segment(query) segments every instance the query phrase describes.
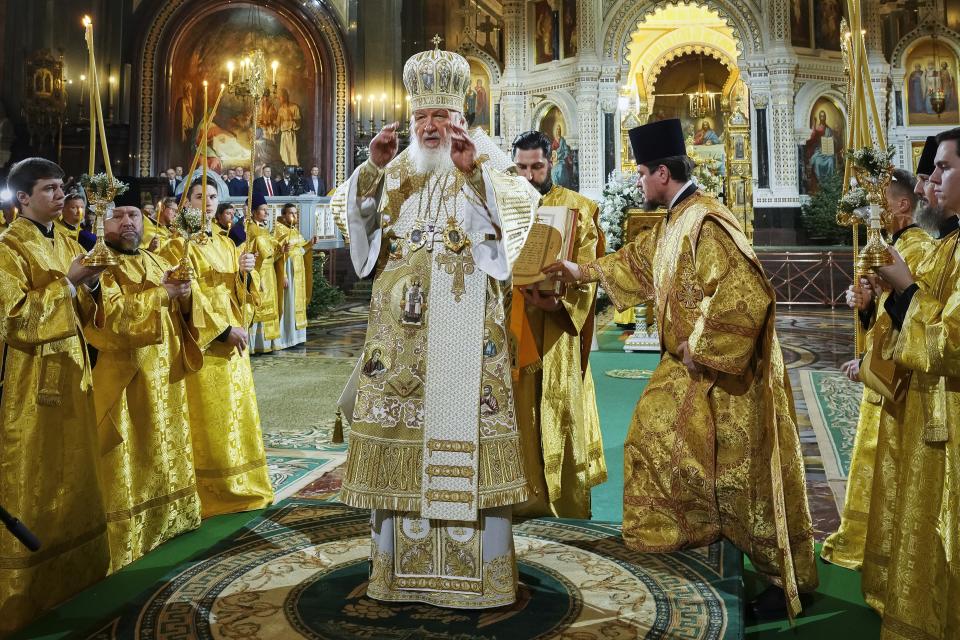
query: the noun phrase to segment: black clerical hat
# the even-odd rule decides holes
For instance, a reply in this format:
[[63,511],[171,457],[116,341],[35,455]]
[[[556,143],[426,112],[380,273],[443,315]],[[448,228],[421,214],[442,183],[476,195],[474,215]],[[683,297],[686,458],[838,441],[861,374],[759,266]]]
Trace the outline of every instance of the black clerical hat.
[[916,173],[930,176],[933,172],[935,167],[934,162],[935,157],[938,147],[935,136],[928,136],[919,159]]
[[637,164],[644,164],[670,157],[686,155],[686,151],[681,121],[677,119],[666,119],[639,126],[629,130],[630,141]]

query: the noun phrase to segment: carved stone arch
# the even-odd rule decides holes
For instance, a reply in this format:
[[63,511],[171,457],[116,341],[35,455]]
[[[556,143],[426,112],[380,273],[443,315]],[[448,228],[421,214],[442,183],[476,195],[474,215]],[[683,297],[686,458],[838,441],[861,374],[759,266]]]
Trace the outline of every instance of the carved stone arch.
[[[608,59],[615,60],[623,66],[627,65],[628,47],[633,33],[638,25],[657,10],[670,5],[690,4],[681,0],[656,0],[649,2],[638,2],[634,0],[618,0],[606,16],[603,26],[603,54]],[[740,44],[739,53],[741,57],[763,52],[761,21],[759,10],[743,0],[702,0],[698,4],[716,12],[734,32]]]
[[[351,71],[343,30],[334,12],[325,2],[304,3],[297,0],[276,0],[266,9],[281,16],[287,24],[295,27],[310,43],[317,67],[323,71],[318,76],[318,89],[315,103],[308,106],[311,114],[306,116],[334,122],[333,134],[311,141],[327,184],[339,184],[346,179],[344,158],[349,158],[349,82]],[[139,103],[136,107],[134,129],[140,131],[137,145],[139,175],[152,175],[156,173],[157,148],[162,138],[159,115],[171,107],[171,78],[170,61],[178,36],[196,16],[227,7],[258,6],[257,0],[165,0],[154,4],[154,8],[145,14],[137,39],[143,44],[136,64],[133,86],[140,86]]]
[[810,127],[809,118],[812,109],[817,100],[824,97],[831,100],[843,115],[846,126],[849,126],[849,117],[847,111],[846,99],[843,93],[836,85],[823,81],[815,81],[804,84],[796,94],[794,112],[794,126],[796,131],[808,131]]
[[472,58],[485,68],[491,79],[492,85],[500,85],[501,71],[496,60],[485,51],[477,46],[471,41],[466,41],[458,48],[456,52],[468,59]]
[[906,59],[910,52],[918,45],[930,39],[932,31],[936,33],[938,41],[947,43],[953,50],[955,55],[960,59],[960,34],[940,24],[925,23],[905,35],[897,44],[891,56],[891,63],[893,68],[905,69]]
[[735,60],[731,59],[727,53],[711,45],[702,43],[692,43],[684,46],[674,48],[665,52],[661,57],[657,59],[647,75],[646,87],[647,95],[655,95],[656,82],[660,74],[669,63],[678,58],[690,54],[701,54],[716,59],[730,71],[730,75],[724,85],[721,94],[726,95],[732,85],[739,77],[739,69]]
[[571,144],[579,139],[579,125],[577,117],[577,106],[575,101],[569,94],[558,91],[550,91],[545,94],[545,99],[538,103],[533,110],[531,119],[529,123],[530,129],[536,129],[544,116],[552,107],[557,107],[563,116],[567,126],[565,137]]

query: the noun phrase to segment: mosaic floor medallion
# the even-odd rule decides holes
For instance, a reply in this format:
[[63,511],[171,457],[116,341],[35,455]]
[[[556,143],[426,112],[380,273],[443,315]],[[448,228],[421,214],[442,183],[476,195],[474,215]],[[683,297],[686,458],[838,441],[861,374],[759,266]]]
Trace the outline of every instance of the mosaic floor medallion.
[[547,638],[578,640],[634,638],[736,638],[741,634],[739,560],[733,548],[719,544],[679,554],[642,554],[626,549],[615,526],[584,521],[535,519],[514,526],[521,583],[515,605],[486,611],[449,610],[426,605],[383,603],[366,597],[369,545],[369,513],[333,504],[292,500],[282,504],[248,530],[199,561],[193,562],[93,638],[180,639],[301,638],[324,640],[418,638],[476,640]]

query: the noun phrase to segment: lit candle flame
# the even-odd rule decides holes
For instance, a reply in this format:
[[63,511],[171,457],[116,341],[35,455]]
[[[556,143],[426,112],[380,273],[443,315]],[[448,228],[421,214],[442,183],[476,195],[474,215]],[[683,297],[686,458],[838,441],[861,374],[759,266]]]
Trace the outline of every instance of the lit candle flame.
[[84,15],[83,20],[82,18],[82,23],[84,27],[88,28],[92,26],[92,22],[91,18],[87,15]]

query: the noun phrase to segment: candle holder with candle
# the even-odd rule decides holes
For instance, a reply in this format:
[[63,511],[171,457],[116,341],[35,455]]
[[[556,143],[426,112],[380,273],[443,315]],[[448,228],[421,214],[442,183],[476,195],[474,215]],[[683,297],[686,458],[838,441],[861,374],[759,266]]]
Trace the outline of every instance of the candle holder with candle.
[[189,248],[192,241],[196,241],[201,238],[206,239],[205,228],[205,216],[201,210],[190,206],[183,206],[178,211],[172,223],[173,230],[184,239],[184,245],[182,257],[177,267],[172,274],[173,278],[182,281],[191,281],[194,275],[189,259]]
[[887,208],[886,191],[891,182],[893,169],[892,160],[894,147],[884,150],[872,147],[863,147],[849,152],[853,165],[852,169],[857,182],[866,192],[870,213],[867,223],[867,242],[857,260],[857,268],[860,273],[886,266],[893,262],[880,230],[890,224],[891,215]]
[[112,206],[116,197],[125,193],[129,189],[128,185],[105,173],[101,173],[93,175],[85,174],[79,180],[86,193],[88,203],[95,215],[95,226],[96,242],[94,246],[83,258],[82,262],[85,266],[98,267],[113,266],[119,264],[116,256],[106,245],[104,239],[104,219],[108,212],[112,211]]

